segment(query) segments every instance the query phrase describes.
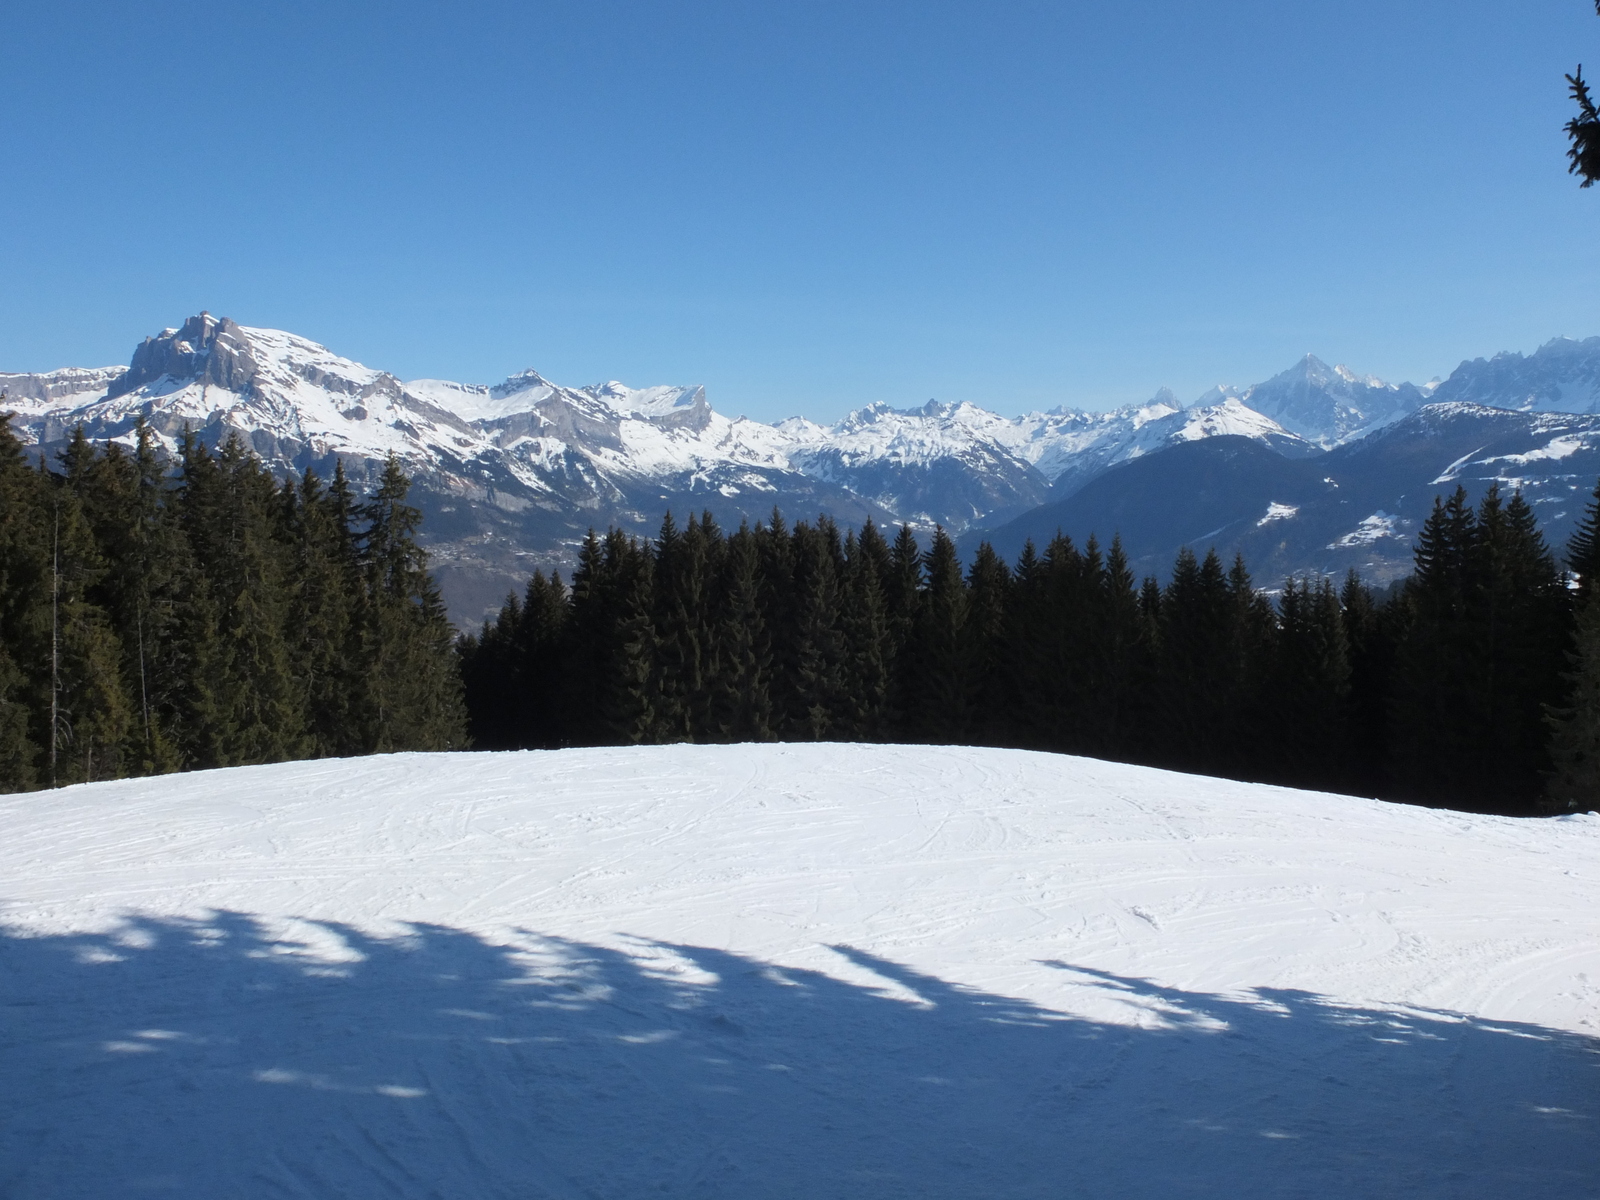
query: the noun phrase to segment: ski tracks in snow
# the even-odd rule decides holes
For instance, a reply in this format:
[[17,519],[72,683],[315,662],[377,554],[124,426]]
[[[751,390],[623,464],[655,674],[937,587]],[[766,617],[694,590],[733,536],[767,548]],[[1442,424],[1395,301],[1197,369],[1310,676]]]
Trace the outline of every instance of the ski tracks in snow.
[[456,755],[410,755],[210,772],[1,798],[0,1061],[12,1095],[0,1101],[0,1193],[46,1195],[640,1196],[1047,1196],[1290,1195],[1591,1196],[1600,1166],[1597,1012],[1600,1001],[1600,817],[1530,823],[1409,808],[1057,756],[951,747],[764,745]]

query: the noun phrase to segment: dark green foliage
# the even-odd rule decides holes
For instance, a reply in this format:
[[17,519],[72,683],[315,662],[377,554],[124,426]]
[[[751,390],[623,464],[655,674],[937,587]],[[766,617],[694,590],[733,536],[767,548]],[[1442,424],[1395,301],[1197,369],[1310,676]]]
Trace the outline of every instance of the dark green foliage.
[[889,548],[869,518],[859,537],[852,532],[845,538],[842,607],[840,627],[844,643],[844,684],[836,723],[840,736],[863,740],[879,739],[885,732],[893,651],[890,642],[884,582],[889,563]]
[[1009,706],[1005,688],[1005,659],[1008,609],[1013,582],[1010,570],[987,542],[980,544],[967,575],[967,611],[961,634],[961,662],[965,675],[963,682],[968,735],[976,740],[991,741],[1004,738],[1008,727],[1003,715]]
[[177,462],[169,462],[142,421],[135,425],[132,448],[92,445],[78,430],[53,465],[29,466],[8,422],[0,420],[0,791],[176,770],[388,749],[442,749],[464,745],[465,730],[453,637],[416,540],[417,512],[403,504],[408,481],[393,462],[372,500],[358,507],[340,467],[328,489],[311,472],[280,485],[235,438],[215,452],[191,436],[183,438]]
[[1570,601],[1564,581],[1538,530],[1531,510],[1518,494],[1507,504],[1492,487],[1475,513],[1460,488],[1448,501],[1439,500],[1418,541],[1416,571],[1407,588],[1412,619],[1395,661],[1391,698],[1391,753],[1398,786],[1419,799],[1462,805],[1502,806],[1508,802],[1531,806],[1538,798],[1540,773],[1548,768],[1544,706],[1559,703],[1565,690],[1562,675],[1570,625]]
[[18,790],[35,785],[51,732],[39,716],[49,709],[51,683],[48,668],[51,646],[52,550],[53,507],[47,477],[29,467],[8,420],[0,420],[0,791]]
[[1350,681],[1351,675],[1349,647],[1341,601],[1329,578],[1288,580],[1279,602],[1279,628],[1271,681],[1265,696],[1267,707],[1260,715],[1264,753],[1276,757],[1275,775],[1284,782],[1314,786],[1343,780],[1349,745]]
[[1578,114],[1570,120],[1565,127],[1569,142],[1569,173],[1581,177],[1580,187],[1589,188],[1600,176],[1600,112],[1596,108],[1580,65],[1575,73],[1566,77],[1569,84],[1571,98],[1578,107]]
[[902,709],[907,737],[942,744],[967,740],[978,686],[966,628],[969,598],[954,544],[940,527],[923,561],[927,585],[915,609],[910,635],[903,651],[904,704]]
[[757,535],[744,525],[728,539],[725,551],[721,556],[711,615],[712,662],[707,689],[706,741],[765,741],[774,736],[771,685],[772,653],[769,625],[761,601],[761,550]]
[[[1569,173],[1581,177],[1581,187],[1587,188],[1600,178],[1600,118],[1580,65],[1574,74],[1566,76],[1572,101],[1578,106],[1578,113],[1564,126],[1569,142]],[[1600,16],[1600,0],[1595,0],[1596,13]]]
[[[1136,585],[1118,541],[1106,552],[1058,534],[1041,554],[1028,543],[1013,570],[982,545],[964,574],[953,541],[937,529],[925,553],[908,527],[889,544],[872,524],[842,537],[827,516],[789,528],[780,515],[726,537],[706,516],[679,529],[669,516],[653,544],[614,531],[585,541],[570,597],[540,574],[463,648],[473,732],[484,746],[821,738],[976,743],[1071,752],[1327,789],[1398,795],[1439,803],[1529,812],[1548,766],[1543,706],[1564,702],[1570,615],[1567,591],[1526,504],[1491,492],[1475,512],[1462,494],[1441,502],[1419,541],[1416,578],[1380,600],[1352,574],[1340,590],[1328,579],[1290,579],[1275,602],[1256,589],[1243,562],[1181,552],[1165,589],[1153,578]],[[1560,780],[1577,779],[1589,736],[1600,746],[1600,683],[1584,691],[1584,670],[1600,676],[1600,650],[1580,644],[1573,706],[1557,710]],[[1554,791],[1586,796],[1585,783],[1559,782]]]
[[453,649],[454,635],[437,588],[427,569],[426,554],[415,542],[421,512],[405,503],[410,482],[392,456],[386,465],[378,488],[357,511],[367,526],[357,554],[366,585],[361,649],[365,694],[360,723],[366,730],[367,751],[460,749],[466,744],[466,714]]
[[1583,606],[1577,617],[1573,648],[1570,653],[1569,696],[1566,705],[1552,705],[1547,716],[1552,732],[1550,748],[1553,769],[1545,791],[1549,806],[1558,812],[1600,810],[1600,605],[1591,601]]
[[590,532],[573,577],[571,614],[566,622],[570,650],[564,661],[565,675],[572,683],[569,712],[573,740],[582,743],[630,744],[651,741],[656,731],[655,680],[655,635],[652,604],[653,556],[649,547],[613,529],[602,541]]
[[1600,546],[1600,483],[1598,483],[1578,527],[1569,540],[1566,561],[1567,565],[1577,578],[1577,603],[1586,603],[1600,588]]

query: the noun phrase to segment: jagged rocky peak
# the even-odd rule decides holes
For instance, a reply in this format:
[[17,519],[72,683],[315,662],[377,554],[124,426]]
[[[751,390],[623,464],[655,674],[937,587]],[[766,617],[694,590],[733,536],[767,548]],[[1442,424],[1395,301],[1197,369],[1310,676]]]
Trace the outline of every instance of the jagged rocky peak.
[[110,386],[108,398],[119,396],[165,377],[176,381],[208,383],[242,395],[247,392],[260,369],[244,330],[229,318],[218,318],[202,312],[186,320],[180,328],[164,330],[160,335],[146,338],[134,352],[129,369]]
[[510,377],[489,389],[490,394],[496,398],[502,398],[524,391],[541,388],[554,390],[555,386],[548,381],[535,369],[529,368]]
[[1309,351],[1291,367],[1271,379],[1267,383],[1303,383],[1315,386],[1326,386],[1340,373]]

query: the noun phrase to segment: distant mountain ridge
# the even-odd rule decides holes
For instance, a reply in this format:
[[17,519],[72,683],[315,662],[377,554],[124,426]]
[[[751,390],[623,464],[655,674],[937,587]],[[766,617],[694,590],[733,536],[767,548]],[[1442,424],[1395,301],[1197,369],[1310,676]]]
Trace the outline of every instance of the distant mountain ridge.
[[1254,441],[1224,437],[1184,445],[1107,470],[1077,492],[991,530],[968,535],[968,548],[982,537],[1010,558],[1030,539],[1041,546],[1059,531],[1081,542],[1093,533],[1104,544],[1119,535],[1136,572],[1164,575],[1181,547],[1243,555],[1259,586],[1274,588],[1292,573],[1339,576],[1354,568],[1370,583],[1386,583],[1410,573],[1415,539],[1436,498],[1464,486],[1474,503],[1495,484],[1507,495],[1519,490],[1534,508],[1547,542],[1559,558],[1600,476],[1600,413],[1529,412],[1450,401],[1430,404],[1364,437],[1310,458],[1290,459]]
[[360,480],[392,453],[407,465],[445,594],[458,621],[471,621],[536,567],[570,566],[579,540],[590,526],[652,533],[663,511],[710,511],[723,523],[762,519],[776,506],[794,519],[826,511],[845,524],[872,519],[971,534],[1068,499],[1109,472],[1170,449],[1218,439],[1242,439],[1286,461],[1309,460],[1397,423],[1436,400],[1454,399],[1536,412],[1600,411],[1600,340],[1551,342],[1531,356],[1504,355],[1467,362],[1443,384],[1390,384],[1308,356],[1285,373],[1248,389],[1218,388],[1187,407],[1165,389],[1149,402],[1103,413],[1065,408],[1007,418],[965,401],[901,409],[873,404],[827,426],[796,417],[774,425],[717,413],[699,386],[628,387],[615,381],[578,388],[561,386],[530,369],[493,386],[429,379],[404,381],[285,331],[250,327],[202,313],[141,342],[127,367],[77,368],[34,374],[0,374],[0,388],[25,440],[49,450],[80,424],[93,439],[127,439],[140,416],[172,447],[186,428],[212,443],[236,432],[274,469],[330,471],[336,457]]

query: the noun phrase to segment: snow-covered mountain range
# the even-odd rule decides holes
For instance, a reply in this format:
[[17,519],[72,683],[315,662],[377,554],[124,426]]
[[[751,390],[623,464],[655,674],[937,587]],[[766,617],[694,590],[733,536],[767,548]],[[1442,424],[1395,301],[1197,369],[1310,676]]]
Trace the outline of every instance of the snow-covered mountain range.
[[826,426],[798,417],[773,425],[717,412],[701,387],[560,386],[529,370],[492,386],[426,379],[407,382],[285,331],[248,327],[203,313],[142,342],[127,367],[71,368],[39,374],[0,374],[0,391],[24,440],[49,450],[80,424],[93,439],[128,438],[141,417],[172,446],[186,428],[213,442],[235,431],[275,469],[330,468],[337,456],[359,480],[395,453],[412,473],[442,585],[458,619],[473,619],[537,566],[569,565],[577,542],[591,525],[651,532],[665,510],[709,510],[724,524],[762,518],[776,506],[794,518],[827,511],[843,522],[898,521],[959,532],[987,528],[1073,494],[1110,469],[1173,447],[1220,436],[1245,438],[1287,459],[1307,458],[1391,424],[1438,398],[1535,411],[1593,412],[1600,408],[1600,340],[1552,342],[1531,356],[1509,355],[1466,363],[1443,384],[1390,384],[1307,357],[1287,372],[1245,390],[1221,386],[1187,406],[1165,388],[1148,402],[1101,413],[1063,408],[1008,418],[966,401],[901,410],[877,403]]

